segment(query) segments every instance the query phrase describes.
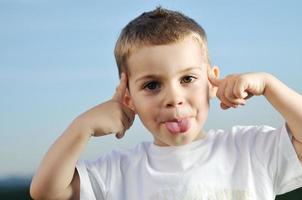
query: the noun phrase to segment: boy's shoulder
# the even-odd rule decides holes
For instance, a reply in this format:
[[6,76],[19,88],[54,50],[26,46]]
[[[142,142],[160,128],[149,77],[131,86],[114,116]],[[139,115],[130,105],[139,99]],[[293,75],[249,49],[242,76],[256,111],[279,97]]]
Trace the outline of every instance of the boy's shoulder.
[[209,135],[213,135],[217,137],[239,137],[244,135],[255,134],[261,134],[265,133],[270,134],[275,132],[279,130],[280,132],[283,127],[277,128],[271,127],[273,126],[263,125],[236,125],[228,129],[210,129],[208,132]]
[[248,146],[252,148],[256,146],[262,146],[269,145],[264,141],[270,141],[270,143],[274,143],[278,141],[282,135],[289,135],[284,125],[283,127],[275,128],[270,126],[264,125],[236,125],[229,129],[213,129],[209,130],[207,134],[209,143],[218,144],[234,144],[237,146]]
[[119,148],[115,149],[101,157],[105,157],[113,159],[117,159],[125,161],[129,160],[133,161],[133,158],[137,158],[138,159],[141,157],[145,156],[151,143],[152,142],[141,142],[131,148]]

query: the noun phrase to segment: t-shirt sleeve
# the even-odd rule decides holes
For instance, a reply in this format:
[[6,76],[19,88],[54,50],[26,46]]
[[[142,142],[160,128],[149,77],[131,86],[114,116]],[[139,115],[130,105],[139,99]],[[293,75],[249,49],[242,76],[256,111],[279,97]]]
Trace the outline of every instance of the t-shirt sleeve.
[[302,166],[299,160],[291,141],[291,135],[285,125],[278,129],[265,126],[258,127],[254,140],[253,149],[255,150],[255,154],[261,164],[266,168],[274,186],[274,190],[277,195],[285,193],[291,191],[300,187],[302,187]]
[[76,168],[78,172],[80,179],[80,199],[83,200],[90,200],[101,199],[99,200],[105,199],[107,190],[106,186],[108,186],[109,177],[109,173],[111,166],[111,162],[109,158],[105,156],[93,161],[78,161],[76,165]]

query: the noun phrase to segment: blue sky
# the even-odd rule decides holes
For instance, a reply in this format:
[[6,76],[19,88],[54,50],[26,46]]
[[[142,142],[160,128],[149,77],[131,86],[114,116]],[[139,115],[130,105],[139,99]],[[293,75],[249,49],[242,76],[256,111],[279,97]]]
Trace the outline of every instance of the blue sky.
[[[115,42],[121,30],[129,21],[143,12],[153,9],[158,5],[183,12],[194,19],[203,26],[208,35],[209,49],[212,63],[220,66],[222,76],[233,73],[256,71],[266,71],[272,73],[289,86],[302,94],[301,74],[302,58],[302,17],[300,1],[262,1],[258,0],[240,1],[189,1],[173,0],[161,1],[133,0],[129,1],[119,0],[104,1],[24,0],[0,0],[0,168],[0,177],[15,175],[31,175],[37,167],[49,147],[75,117],[89,108],[110,98],[118,81],[117,71],[113,53]],[[263,97],[257,97],[250,100],[249,104],[243,108],[227,111],[220,110],[217,100],[213,100],[206,128],[228,128],[236,124],[266,124],[279,127],[282,123],[282,118],[266,101]],[[133,127],[123,140],[117,140],[112,136],[91,139],[81,158],[91,159],[114,148],[130,147],[143,140],[151,140],[150,136],[137,119]]]

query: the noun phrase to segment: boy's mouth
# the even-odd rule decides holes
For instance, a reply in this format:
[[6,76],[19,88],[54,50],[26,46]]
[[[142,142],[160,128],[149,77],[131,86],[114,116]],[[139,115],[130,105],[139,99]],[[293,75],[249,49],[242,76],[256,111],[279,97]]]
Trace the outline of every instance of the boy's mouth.
[[164,123],[166,128],[169,132],[173,134],[177,134],[184,133],[189,130],[190,126],[190,122],[188,118],[183,118],[181,119],[175,119],[167,121]]

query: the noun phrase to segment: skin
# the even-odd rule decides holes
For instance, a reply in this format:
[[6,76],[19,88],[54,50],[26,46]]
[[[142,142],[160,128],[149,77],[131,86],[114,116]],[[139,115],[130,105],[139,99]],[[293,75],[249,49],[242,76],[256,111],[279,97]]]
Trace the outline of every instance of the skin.
[[[143,123],[153,136],[155,145],[165,146],[186,144],[203,137],[202,128],[207,117],[209,106],[209,99],[216,95],[221,101],[221,109],[236,108],[240,105],[245,105],[248,97],[263,95],[268,101],[284,118],[293,136],[292,142],[300,160],[302,156],[302,109],[300,105],[302,101],[301,95],[292,90],[270,74],[264,73],[250,73],[230,75],[219,80],[219,67],[211,68],[204,58],[198,43],[190,35],[187,38],[174,44],[146,47],[139,49],[131,55],[128,61],[129,67],[129,77],[123,74],[115,93],[111,99],[90,109],[76,118],[50,148],[41,163],[32,181],[30,190],[31,196],[35,199],[79,199],[79,193],[80,187],[79,176],[75,168],[76,163],[89,140],[93,136],[102,136],[115,133],[117,138],[122,138],[127,130],[131,127],[136,114],[140,117]],[[188,120],[190,125],[184,134],[172,134],[165,125],[166,121],[180,118]],[[129,83],[129,90],[126,88]]]
[[[129,70],[129,101],[128,105],[137,113],[146,128],[150,131],[154,138],[154,144],[161,146],[170,146],[181,145],[189,143],[203,137],[202,129],[208,115],[210,96],[215,95],[216,88],[212,87],[208,79],[208,71],[209,65],[207,62],[198,42],[191,37],[189,37],[182,41],[174,44],[148,47],[143,48],[133,53],[128,60]],[[171,133],[166,126],[164,122],[181,120],[182,119],[188,120],[190,126],[189,130],[182,133],[176,134]]]

